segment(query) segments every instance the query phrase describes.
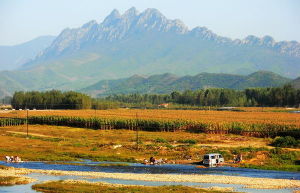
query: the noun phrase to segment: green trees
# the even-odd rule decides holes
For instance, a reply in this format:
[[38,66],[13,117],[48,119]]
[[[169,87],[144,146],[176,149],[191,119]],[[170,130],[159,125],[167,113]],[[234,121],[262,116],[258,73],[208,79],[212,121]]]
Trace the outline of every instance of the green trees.
[[271,145],[275,146],[276,147],[298,147],[300,143],[300,140],[298,140],[293,137],[289,136],[284,136],[286,137],[276,137],[273,141]]
[[270,88],[253,88],[247,89],[245,90],[245,94],[247,98],[248,101],[251,101],[251,106],[299,106],[300,104],[300,92],[299,88],[298,90],[294,88],[290,85],[286,85],[282,87]]
[[163,103],[172,103],[184,105],[199,106],[267,106],[271,107],[276,106],[281,106],[298,107],[300,104],[300,89],[296,89],[289,85],[282,86],[284,87],[264,88],[250,88],[243,90],[239,90],[216,88],[211,88],[192,91],[193,90],[188,90],[181,92],[175,91],[169,94],[139,94],[137,93],[125,95],[124,94],[111,96],[101,99],[92,99],[87,95],[73,91],[63,92],[55,90],[43,92],[34,91],[28,92],[15,92],[11,103],[14,109],[20,109],[31,108],[42,109],[87,109],[91,108],[96,109],[106,109],[117,108],[124,104],[133,104],[139,107],[149,107]]
[[90,109],[92,106],[92,99],[88,96],[84,94],[75,92],[73,91],[63,92],[56,90],[51,90],[53,91],[40,92],[36,91],[24,92],[23,91],[17,92],[14,93],[11,104],[13,108],[18,109],[27,109],[25,108],[34,109]]
[[142,106],[147,103],[156,105],[162,103],[173,103],[186,105],[207,106],[275,106],[296,106],[296,107],[300,105],[300,90],[295,89],[289,85],[286,85],[282,87],[268,88],[250,88],[243,90],[238,90],[217,88],[213,88],[197,90],[193,91],[189,90],[182,92],[175,91],[169,94],[139,94],[117,95],[107,97],[106,99],[113,101],[117,101],[125,103],[133,103]]

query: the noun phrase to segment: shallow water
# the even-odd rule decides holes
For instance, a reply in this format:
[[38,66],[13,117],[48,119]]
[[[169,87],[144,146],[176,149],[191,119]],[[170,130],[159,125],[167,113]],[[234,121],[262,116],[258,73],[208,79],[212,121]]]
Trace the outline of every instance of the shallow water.
[[26,176],[34,178],[39,180],[36,182],[24,185],[18,185],[12,186],[0,187],[0,192],[7,193],[35,193],[36,191],[31,189],[32,185],[46,181],[53,180],[64,180],[69,179],[80,180],[84,180],[92,182],[105,182],[114,184],[135,185],[155,186],[170,185],[182,185],[187,186],[207,188],[212,187],[226,187],[224,188],[231,187],[236,191],[242,192],[257,193],[292,193],[295,189],[257,189],[243,188],[243,185],[227,184],[205,183],[180,182],[157,182],[153,181],[131,180],[116,179],[108,178],[87,178],[83,176],[56,176],[45,174],[32,173]]
[[8,186],[4,186],[0,187],[0,192],[3,193],[36,193],[36,191],[31,188],[32,185],[46,181],[53,180],[57,180],[76,179],[80,179],[83,177],[79,176],[60,176],[48,175],[33,173],[25,176],[31,177],[35,179],[37,179],[38,180],[34,182],[29,184],[22,185]]
[[[57,162],[54,164],[50,162],[35,162],[13,163],[8,163],[0,161],[0,165],[4,165],[19,168],[41,169],[48,170],[84,171],[120,173],[140,173],[163,174],[201,174],[224,175],[268,178],[281,179],[295,179],[300,180],[300,172],[294,172],[274,171],[266,170],[261,170],[242,168],[223,167],[209,168],[198,168],[194,165],[169,164],[163,165],[147,165],[132,163],[125,163],[129,166],[99,166],[96,164],[107,163],[122,163],[120,162],[92,162],[88,160],[84,162],[62,162],[65,164],[60,164]],[[34,173],[27,176],[38,179],[38,181],[30,184],[5,187],[0,187],[0,192],[36,192],[30,188],[34,184],[49,180],[79,179],[81,179],[93,182],[105,182],[117,184],[144,185],[150,186],[171,185],[199,186],[205,188],[214,186],[223,187],[232,187],[236,189],[234,191],[260,193],[289,193],[294,191],[296,189],[282,189],[278,190],[274,189],[253,189],[243,188],[243,185],[227,184],[200,183],[182,182],[159,182],[135,180],[129,180],[105,178],[95,178],[91,179],[80,176],[54,176]],[[64,165],[67,163],[80,163],[85,165]]]
[[120,173],[138,173],[161,174],[200,174],[223,175],[237,176],[254,177],[268,178],[279,179],[293,179],[300,180],[300,172],[287,172],[283,171],[263,170],[243,168],[225,167],[203,168],[198,168],[194,165],[173,164],[157,165],[146,165],[135,163],[127,163],[126,162],[127,166],[100,166],[96,164],[105,163],[122,163],[120,162],[93,162],[89,161],[81,162],[62,162],[65,163],[80,163],[85,165],[71,165],[59,164],[59,162],[56,164],[44,162],[34,162],[12,163],[7,163],[0,160],[0,164],[3,165],[19,168],[41,169],[48,170],[54,170],[77,171],[90,171],[97,172]]

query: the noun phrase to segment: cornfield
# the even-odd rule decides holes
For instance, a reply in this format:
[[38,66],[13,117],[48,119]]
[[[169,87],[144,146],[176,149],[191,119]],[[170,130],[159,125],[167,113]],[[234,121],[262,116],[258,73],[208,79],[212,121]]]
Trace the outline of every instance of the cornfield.
[[[113,110],[59,110],[29,111],[29,124],[44,124],[97,129],[126,129],[133,130],[138,129],[146,131],[170,131],[168,132],[183,131],[227,134],[229,133],[236,134],[259,137],[269,137],[290,135],[300,139],[300,114],[284,112],[239,112],[217,111],[204,111],[182,110],[153,110],[115,109]],[[6,118],[19,117],[23,120],[22,124],[26,119],[26,111],[11,111],[13,112],[3,114]],[[1,122],[8,121],[1,119]]]
[[200,132],[214,134],[235,134],[251,136],[258,137],[265,137],[286,136],[290,135],[300,139],[300,130],[293,126],[289,125],[267,124],[250,124],[234,122],[230,123],[219,123],[195,121],[179,120],[165,120],[143,119],[135,119],[113,118],[103,118],[97,117],[89,118],[77,117],[55,116],[33,116],[28,119],[29,124],[38,124],[53,125],[85,128],[106,130],[109,129],[122,129],[135,130],[137,129],[145,131],[175,132],[178,131]]
[[0,118],[0,127],[11,126],[16,126],[25,124],[27,120],[24,118]]
[[[118,109],[114,110],[59,110],[29,111],[29,116],[67,116],[87,118],[93,117],[110,118],[136,119],[138,114],[138,119],[170,120],[179,120],[197,121],[206,122],[221,123],[221,124],[234,122],[252,124],[268,124],[291,125],[295,126],[300,129],[300,114],[283,112],[241,112],[219,111],[207,111],[185,110],[153,110]],[[15,111],[10,113],[4,113],[0,116],[15,117],[19,117],[26,118],[26,111]]]

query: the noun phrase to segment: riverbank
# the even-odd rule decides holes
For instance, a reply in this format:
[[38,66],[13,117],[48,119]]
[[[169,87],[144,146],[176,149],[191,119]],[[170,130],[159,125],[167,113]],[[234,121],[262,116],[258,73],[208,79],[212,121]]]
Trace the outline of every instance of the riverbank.
[[94,130],[88,129],[57,126],[35,125],[29,125],[29,137],[27,139],[26,127],[22,126],[6,127],[1,128],[0,133],[0,156],[3,157],[7,155],[17,155],[25,161],[78,161],[85,159],[96,161],[104,161],[140,163],[151,157],[168,159],[168,163],[198,162],[203,159],[203,155],[209,153],[221,153],[224,157],[226,162],[231,163],[234,155],[243,154],[243,164],[234,164],[233,167],[241,167],[291,171],[300,171],[300,152],[293,149],[281,149],[268,146],[271,139],[258,138],[235,135],[225,135],[183,132],[176,132],[172,133],[164,132],[153,132],[139,131],[139,142],[137,147],[137,135],[136,131],[121,130]]
[[207,189],[194,187],[180,186],[181,185],[175,186],[158,186],[154,187],[146,186],[126,185],[114,184],[99,182],[90,182],[82,180],[66,180],[62,181],[49,181],[44,183],[33,185],[32,188],[37,191],[44,192],[64,192],[81,193],[85,192],[104,193],[126,193],[130,192],[139,193],[155,193],[159,192],[168,193],[183,193],[181,192],[190,193],[225,193],[232,192],[233,188],[224,188],[214,187]]
[[16,171],[16,169],[11,167],[0,166],[0,186],[8,186],[24,184],[28,184],[33,182],[37,180],[29,177],[22,176],[25,174],[29,174],[24,170]]
[[12,175],[20,175],[32,173],[38,173],[52,175],[61,175],[80,176],[84,176],[88,178],[107,178],[129,180],[156,181],[167,182],[186,182],[203,183],[226,184],[234,184],[243,185],[248,188],[263,189],[272,189],[295,188],[300,188],[300,180],[277,179],[263,178],[257,178],[234,176],[208,175],[204,175],[196,174],[192,175],[182,174],[147,174],[125,173],[116,173],[94,172],[68,171],[56,170],[45,170],[17,168],[11,168],[7,170],[1,172],[8,172]]

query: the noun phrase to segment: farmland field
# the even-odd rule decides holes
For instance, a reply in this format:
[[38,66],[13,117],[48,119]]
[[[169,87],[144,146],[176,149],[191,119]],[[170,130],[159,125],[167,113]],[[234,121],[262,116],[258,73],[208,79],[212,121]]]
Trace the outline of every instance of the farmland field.
[[[142,159],[151,155],[160,155],[172,159],[179,160],[185,155],[189,154],[198,157],[200,152],[204,153],[211,150],[210,148],[205,150],[201,146],[215,147],[221,151],[225,150],[230,152],[228,155],[232,154],[232,149],[241,147],[243,148],[250,147],[249,151],[260,152],[260,148],[268,147],[272,140],[268,134],[277,130],[295,131],[293,132],[299,135],[300,119],[300,114],[284,112],[271,112],[276,108],[269,108],[267,112],[259,112],[259,108],[252,108],[244,112],[216,111],[172,110],[140,110],[128,109],[106,110],[52,110],[28,111],[29,118],[29,132],[32,142],[31,144],[37,143],[36,145],[28,146],[28,151],[23,147],[21,152],[25,151],[22,156],[28,159],[43,160],[49,159],[53,160],[60,159],[73,160],[75,156],[91,158],[98,160],[112,160],[116,157],[116,160],[124,160],[134,158]],[[3,136],[1,141],[8,141],[2,145],[2,154],[10,149],[11,151],[16,153],[20,150],[18,145],[14,147],[6,144],[23,143],[27,144],[28,140],[24,139],[26,135],[26,125],[21,125],[17,126],[5,126],[0,128]],[[26,118],[27,111],[3,111],[0,117],[22,118]],[[265,135],[260,135],[260,139],[246,135],[242,131],[249,129],[259,130]],[[177,130],[170,135],[164,127],[183,127],[183,129]],[[40,157],[35,157],[27,152],[33,148],[36,151],[41,151]],[[111,146],[121,144],[122,148],[115,150],[111,150]],[[189,127],[203,132],[186,132]],[[263,152],[262,154],[270,161],[270,153]],[[136,125],[139,124],[139,137],[137,140]],[[211,128],[212,131],[219,130],[224,132],[209,132]],[[137,143],[139,143],[139,150],[136,150]],[[250,157],[255,156],[253,152]],[[54,145],[55,149],[50,147]],[[92,128],[92,130],[85,128]]]
[[[51,110],[29,111],[29,116],[43,116],[52,115],[63,116],[86,117],[99,117],[114,118],[147,119],[175,120],[181,120],[200,121],[222,123],[234,122],[253,123],[265,123],[278,124],[291,125],[295,126],[300,127],[300,114],[295,113],[281,112],[259,112],[257,108],[251,108],[250,107],[251,111],[242,112],[220,111],[206,111],[184,110],[141,110],[131,109],[97,110]],[[12,111],[8,113],[0,113],[1,117],[26,117],[26,111]]]
[[[56,125],[78,127],[97,129],[127,129],[134,130],[137,126],[140,130],[151,131],[186,131],[212,133],[228,133],[255,136],[256,137],[270,137],[290,135],[300,139],[300,113],[280,112],[275,112],[271,110],[279,111],[277,108],[269,108],[262,112],[257,110],[260,108],[244,108],[245,112],[219,111],[207,111],[185,110],[144,110],[128,109],[106,110],[54,110],[32,111],[28,111],[29,119],[29,123],[34,124]],[[25,118],[27,115],[27,111],[10,111],[12,112],[2,113],[2,117]]]
[[[273,129],[290,129],[299,131],[300,114],[284,112],[273,112],[271,108],[266,112],[261,112],[256,108],[242,112],[215,111],[171,110],[138,110],[128,109],[106,110],[28,110],[29,122],[28,128],[26,124],[27,111],[2,111],[1,117],[0,138],[0,157],[7,155],[18,155],[28,164],[42,161],[48,164],[68,164],[68,161],[79,161],[74,164],[83,165],[80,161],[84,160],[118,162],[140,162],[153,156],[166,159],[168,164],[198,164],[202,159],[204,154],[215,152],[223,155],[226,161],[227,166],[273,170],[300,171],[299,163],[300,157],[299,148],[275,148],[270,145],[273,139],[269,137],[253,137],[248,135],[217,132],[187,132],[188,127],[204,127],[229,131],[234,125],[241,129],[266,129],[267,133]],[[176,122],[184,128],[173,133],[158,129],[167,127],[176,127]],[[238,154],[242,154],[244,161],[233,165],[233,157]],[[49,184],[41,184],[34,187],[40,190]],[[105,163],[98,167],[119,167]],[[51,184],[53,188],[61,184]],[[138,124],[140,130],[136,130]]]
[[[141,131],[138,133],[139,137],[139,145],[137,150],[136,132],[125,130],[96,130],[58,126],[34,125],[29,125],[29,138],[26,138],[26,125],[19,126],[0,127],[0,156],[9,155],[20,155],[24,160],[31,161],[61,161],[85,159],[89,159],[97,161],[121,161],[140,162],[145,158],[153,156],[165,158],[174,162],[179,163],[185,160],[187,156],[191,156],[193,161],[199,162],[203,155],[212,151],[216,152],[220,152],[225,156],[226,160],[232,160],[234,154],[243,152],[245,159],[245,163],[261,166],[265,164],[269,166],[276,165],[277,168],[285,168],[286,164],[292,164],[298,157],[300,152],[293,154],[292,160],[279,160],[273,159],[272,147],[268,146],[271,139],[249,137],[229,134],[225,135],[197,133],[183,132],[175,132],[171,134],[167,132],[155,132]],[[283,154],[296,150],[294,149],[287,149],[280,152]],[[298,170],[296,166],[290,170]]]

